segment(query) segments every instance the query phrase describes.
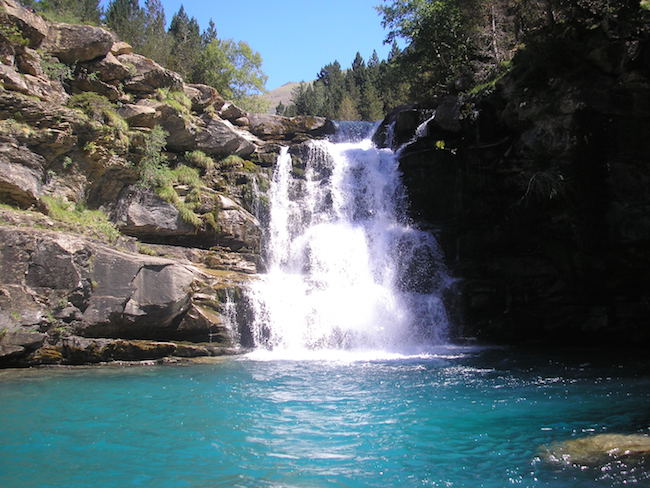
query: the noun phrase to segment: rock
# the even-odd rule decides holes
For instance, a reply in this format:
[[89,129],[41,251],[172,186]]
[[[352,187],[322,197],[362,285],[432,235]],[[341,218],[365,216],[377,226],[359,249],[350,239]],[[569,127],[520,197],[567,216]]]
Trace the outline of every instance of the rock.
[[228,347],[234,346],[232,330],[224,323],[224,319],[220,314],[208,307],[193,303],[178,328],[187,337],[196,342],[213,342],[220,345]]
[[79,75],[69,82],[70,85],[74,93],[81,93],[91,91],[103,96],[114,102],[120,99],[123,94],[116,86],[104,82],[97,78],[85,74],[83,75]]
[[554,443],[548,446],[540,446],[540,453],[543,459],[548,462],[554,464],[584,466],[598,466],[617,459],[626,458],[639,458],[650,459],[650,436],[639,434],[624,435],[620,434],[601,434],[592,436]]
[[16,58],[16,64],[20,72],[41,78],[45,76],[41,64],[41,59],[37,52],[33,49],[25,48]]
[[121,231],[126,234],[139,237],[193,235],[197,233],[194,226],[183,221],[177,208],[162,199],[149,190],[132,186],[125,189],[120,196],[112,214],[112,219]]
[[100,80],[104,82],[111,82],[120,81],[130,76],[131,71],[125,66],[110,52],[105,55],[107,56],[92,62],[82,64],[81,69],[89,73],[96,73]]
[[253,153],[256,149],[255,139],[249,134],[234,127],[230,122],[210,117],[202,117],[205,127],[197,134],[196,141],[196,148],[210,154],[214,154],[220,156],[225,156],[234,154],[245,157]]
[[220,209],[217,220],[220,228],[220,240],[222,244],[234,250],[238,250],[244,248],[254,251],[259,251],[261,235],[260,225],[256,218],[233,200],[223,195],[219,195]]
[[23,208],[36,207],[40,206],[39,198],[42,193],[43,166],[45,165],[45,160],[24,147],[10,144],[0,144],[0,200]]
[[24,77],[14,69],[11,67],[0,63],[0,80],[5,88],[9,90],[16,91],[26,94],[30,94],[30,91]]
[[433,121],[437,126],[446,131],[457,132],[461,129],[460,116],[461,104],[457,96],[445,96],[437,106]]
[[168,88],[171,90],[182,90],[183,84],[182,78],[175,72],[165,69],[154,61],[138,54],[125,54],[116,56],[120,63],[124,65],[131,72],[131,77],[126,80],[124,85],[126,90],[133,92],[153,93],[159,88]]
[[185,93],[190,99],[192,102],[192,109],[198,112],[202,111],[209,106],[214,106],[218,111],[226,103],[216,90],[211,86],[200,84],[184,84],[183,89]]
[[332,121],[322,117],[310,116],[303,116],[289,117],[267,114],[256,114],[250,113],[248,117],[251,132],[257,136],[264,140],[282,139],[289,140],[298,134],[305,134],[314,137],[316,137],[334,133],[336,129]]
[[30,350],[35,349],[42,345],[46,338],[46,334],[31,330],[25,329],[0,329],[0,363],[12,357],[26,354]]
[[49,30],[48,35],[42,47],[44,51],[56,57],[63,62],[70,64],[77,62],[89,61],[97,58],[106,56],[109,53],[114,41],[111,33],[102,28],[85,25],[76,25],[60,23],[51,23]]
[[133,49],[131,45],[122,41],[118,41],[113,43],[111,47],[110,52],[113,56],[119,56],[125,54],[133,54]]
[[242,117],[246,117],[247,113],[231,102],[226,102],[219,111],[219,116],[223,119],[231,121],[231,122]]
[[241,127],[245,127],[249,125],[250,123],[248,117],[241,117],[236,119],[235,119],[231,122],[235,125]]
[[157,118],[157,112],[155,107],[143,104],[123,104],[118,110],[118,114],[127,121],[130,126],[135,127],[153,128],[156,124]]
[[4,24],[15,25],[20,31],[23,37],[29,41],[28,47],[35,49],[39,47],[44,38],[48,35],[49,29],[47,24],[43,18],[35,14],[29,9],[21,6],[20,3],[13,0],[0,0],[0,22]]

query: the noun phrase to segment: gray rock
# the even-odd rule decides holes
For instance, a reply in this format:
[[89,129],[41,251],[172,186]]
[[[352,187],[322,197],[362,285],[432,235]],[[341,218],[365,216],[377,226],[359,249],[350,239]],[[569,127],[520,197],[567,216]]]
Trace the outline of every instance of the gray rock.
[[226,102],[219,111],[219,116],[226,120],[233,121],[240,118],[248,116],[246,112],[231,102]]
[[26,47],[16,58],[16,64],[20,72],[37,77],[44,77],[44,73],[41,64],[41,58],[35,50]]
[[0,331],[0,361],[5,359],[24,354],[30,350],[33,350],[42,345],[46,338],[46,334],[31,330],[25,329],[14,329],[8,330]]
[[0,144],[0,200],[18,205],[23,208],[28,208],[32,206],[39,206],[39,198],[42,193],[42,187],[43,167],[45,163],[44,158],[31,152],[27,148],[10,144]]
[[303,116],[289,117],[267,114],[258,114],[250,113],[248,117],[251,132],[257,136],[264,140],[284,139],[289,140],[298,134],[304,134],[312,136],[321,136],[335,132],[335,126],[331,121],[322,117],[310,116]]
[[112,214],[112,218],[122,233],[141,237],[154,235],[163,236],[193,235],[197,232],[194,226],[183,221],[180,216],[178,209],[171,204],[163,200],[148,189],[131,186],[123,191]]
[[85,25],[76,25],[61,23],[52,23],[50,26],[47,38],[42,46],[45,52],[55,56],[64,63],[70,63],[88,61],[104,56],[109,53],[114,41],[111,33],[102,28]]
[[196,141],[196,148],[210,154],[214,154],[220,156],[225,156],[234,154],[245,157],[253,153],[256,149],[255,139],[250,134],[235,127],[229,122],[215,118],[207,117],[202,118],[206,126],[197,134]]

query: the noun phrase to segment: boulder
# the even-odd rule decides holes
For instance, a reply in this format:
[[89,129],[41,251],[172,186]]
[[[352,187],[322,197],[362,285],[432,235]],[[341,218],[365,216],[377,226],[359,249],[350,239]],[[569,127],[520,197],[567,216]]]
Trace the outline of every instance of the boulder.
[[0,81],[6,90],[15,91],[26,94],[30,94],[30,91],[24,76],[19,73],[12,67],[0,63]]
[[179,74],[164,68],[154,61],[138,54],[124,54],[116,57],[130,72],[130,77],[125,82],[125,89],[132,92],[151,93],[155,92],[159,88],[168,88],[171,90],[182,90],[183,85],[183,81]]
[[217,221],[220,228],[220,243],[234,250],[238,250],[246,248],[252,251],[258,251],[260,246],[261,233],[259,221],[251,214],[233,200],[223,195],[219,195],[219,211]]
[[213,106],[218,110],[226,103],[219,94],[217,90],[210,86],[201,84],[184,84],[183,89],[184,93],[189,97],[192,102],[192,109],[195,111],[200,112],[211,105]]
[[231,121],[247,116],[246,112],[231,102],[226,102],[219,111],[219,116],[223,119]]
[[50,25],[48,36],[43,44],[44,51],[56,57],[63,62],[70,64],[77,62],[89,61],[104,56],[109,53],[114,41],[111,33],[102,28],[85,25],[76,25],[60,23],[54,23]]
[[248,156],[256,150],[256,142],[250,133],[238,129],[229,122],[215,118],[204,116],[202,119],[205,125],[198,133],[196,139],[196,148],[210,154],[214,154],[220,156],[225,156],[235,154],[244,157]]
[[39,47],[47,35],[49,30],[48,25],[44,19],[34,13],[29,9],[24,7],[18,2],[14,0],[0,0],[0,23],[11,25],[15,25],[20,31],[23,37],[28,40],[28,47],[35,49]]
[[118,114],[127,121],[130,126],[135,127],[152,128],[156,125],[157,117],[156,107],[143,104],[123,104],[118,110]]
[[166,202],[149,190],[134,186],[130,186],[123,191],[119,198],[112,215],[112,219],[121,231],[126,234],[138,237],[155,236],[161,236],[195,235],[196,231],[194,226],[183,221],[177,208],[170,203]]
[[585,466],[598,466],[620,458],[641,458],[650,459],[650,436],[641,434],[600,434],[592,436],[554,443],[540,448],[540,454],[545,461],[555,464]]
[[264,140],[269,140],[280,139],[289,140],[299,134],[303,134],[316,137],[334,133],[336,129],[332,121],[322,117],[312,116],[304,116],[286,117],[277,115],[265,114],[256,114],[252,113],[247,115],[251,133]]
[[106,56],[98,60],[82,64],[80,67],[89,73],[96,73],[99,79],[104,82],[111,82],[124,80],[126,78],[131,74],[130,70],[123,64],[110,52],[105,55]]
[[131,45],[122,41],[118,41],[113,43],[110,50],[111,54],[115,56],[119,56],[125,54],[133,54],[133,49]]
[[120,99],[123,94],[117,87],[92,76],[88,76],[87,74],[80,74],[73,79],[69,83],[74,93],[81,93],[91,91],[103,96],[112,101],[116,101]]

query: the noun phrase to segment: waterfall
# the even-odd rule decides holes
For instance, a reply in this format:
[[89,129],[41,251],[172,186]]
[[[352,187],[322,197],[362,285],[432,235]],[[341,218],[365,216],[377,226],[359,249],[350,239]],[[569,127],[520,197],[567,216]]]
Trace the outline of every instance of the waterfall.
[[447,277],[437,242],[432,236],[409,225],[405,212],[406,200],[395,155],[391,150],[374,148],[368,133],[372,125],[342,124],[336,136],[330,141],[309,141],[304,173],[295,170],[287,148],[283,149],[277,161],[270,191],[270,216],[266,254],[268,272],[250,286],[249,295],[253,310],[252,334],[257,347],[297,355],[306,351],[359,350],[411,353],[445,341],[447,317],[441,298]]

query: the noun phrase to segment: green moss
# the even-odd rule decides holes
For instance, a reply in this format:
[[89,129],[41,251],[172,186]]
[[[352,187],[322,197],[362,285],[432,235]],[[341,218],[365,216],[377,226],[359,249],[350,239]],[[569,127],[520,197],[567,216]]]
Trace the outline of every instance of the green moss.
[[119,238],[120,233],[112,223],[108,219],[105,213],[100,210],[88,210],[81,205],[77,205],[58,198],[48,196],[44,196],[40,198],[45,204],[48,210],[48,214],[52,219],[95,231],[110,242],[115,242]]
[[15,321],[17,321],[17,322],[22,320],[22,316],[19,312],[15,311],[14,311],[10,313],[11,318]]
[[248,160],[243,160],[243,168],[247,171],[255,173],[260,171],[261,169],[259,166],[252,162]]
[[203,152],[199,150],[188,152],[185,153],[185,159],[191,164],[198,167],[208,170],[214,168],[214,160]]

